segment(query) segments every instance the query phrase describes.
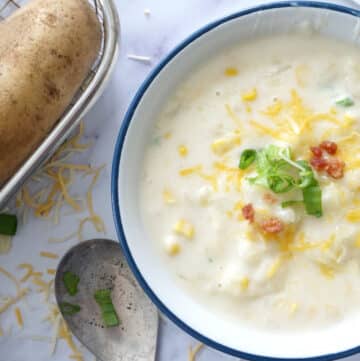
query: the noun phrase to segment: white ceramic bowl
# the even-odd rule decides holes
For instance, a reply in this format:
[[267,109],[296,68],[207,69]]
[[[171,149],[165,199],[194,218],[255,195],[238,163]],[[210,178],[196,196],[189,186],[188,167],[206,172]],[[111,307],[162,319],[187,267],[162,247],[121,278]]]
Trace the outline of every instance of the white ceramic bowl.
[[283,2],[261,6],[237,13],[212,23],[193,34],[172,51],[156,68],[140,88],[127,113],[117,141],[113,162],[112,193],[114,217],[120,241],[130,266],[145,291],[162,312],[187,332],[201,341],[221,351],[240,357],[255,360],[267,358],[296,359],[312,358],[319,360],[330,360],[354,354],[360,351],[359,319],[349,319],[332,327],[321,330],[302,332],[268,332],[251,328],[241,324],[235,325],[224,320],[193,300],[172,278],[156,250],[141,222],[139,207],[138,191],[144,152],[157,114],[171,92],[197,64],[206,62],[208,58],[220,53],[223,49],[259,35],[283,33],[303,25],[304,21],[325,36],[351,42],[359,46],[360,23],[359,18],[360,13],[356,10],[326,3],[306,2]]

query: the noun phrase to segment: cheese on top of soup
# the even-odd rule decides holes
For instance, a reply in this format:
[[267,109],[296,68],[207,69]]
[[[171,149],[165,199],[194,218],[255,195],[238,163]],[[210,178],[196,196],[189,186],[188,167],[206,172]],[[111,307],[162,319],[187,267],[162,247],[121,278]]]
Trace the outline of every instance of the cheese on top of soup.
[[228,50],[195,70],[169,97],[156,122],[145,156],[140,202],[144,224],[174,278],[197,300],[211,310],[236,322],[247,322],[258,327],[293,328],[311,328],[329,325],[359,312],[360,297],[360,52],[356,47],[317,35],[294,34],[257,39]]

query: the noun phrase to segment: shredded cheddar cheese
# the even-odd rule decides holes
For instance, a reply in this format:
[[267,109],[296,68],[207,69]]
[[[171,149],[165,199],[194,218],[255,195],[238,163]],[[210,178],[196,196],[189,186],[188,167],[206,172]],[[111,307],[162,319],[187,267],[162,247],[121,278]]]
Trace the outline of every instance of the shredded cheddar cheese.
[[2,313],[8,310],[11,306],[15,304],[20,300],[25,297],[28,292],[28,289],[26,288],[22,289],[20,289],[15,297],[10,297],[7,301],[0,305],[0,313]]
[[333,233],[329,239],[323,242],[322,241],[321,247],[320,245],[321,250],[325,251],[329,250],[332,246],[335,240],[335,236]]
[[274,117],[277,116],[281,112],[283,108],[283,104],[281,100],[276,100],[275,102],[267,107],[266,110],[262,111],[262,114],[266,115],[270,117]]
[[238,71],[237,68],[233,67],[227,67],[224,72],[224,74],[228,77],[233,77],[238,75]]
[[191,346],[189,349],[189,354],[188,361],[196,361],[196,357],[199,352],[204,346],[203,344],[199,343],[198,345],[193,348]]
[[0,254],[4,254],[9,253],[10,250],[12,246],[12,237],[10,236],[4,235],[0,235]]
[[216,175],[212,175],[206,174],[202,172],[199,172],[198,175],[203,179],[206,181],[210,182],[210,185],[211,183],[213,190],[217,192],[218,190],[218,186],[217,177]]
[[41,258],[42,257],[53,259],[57,259],[60,257],[57,254],[45,251],[41,251],[40,254]]
[[250,102],[256,100],[258,94],[256,88],[254,88],[242,94],[242,100],[248,102]]
[[223,155],[227,152],[241,144],[241,140],[240,136],[231,136],[233,137],[221,138],[216,140],[211,144],[211,148],[213,152],[217,155]]
[[98,219],[90,216],[91,217],[86,217],[80,220],[78,228],[77,233],[78,240],[82,241],[83,239],[83,231],[84,225],[88,222],[94,225],[94,226],[96,230],[96,223]]
[[346,218],[349,222],[356,223],[360,221],[360,209],[355,209],[351,210],[347,213]]
[[[16,198],[16,206],[20,207],[24,205],[33,210],[36,217],[49,217],[50,213],[53,212],[52,220],[56,224],[59,222],[61,206],[66,202],[77,212],[83,211],[82,207],[78,204],[78,200],[71,196],[68,188],[74,183],[74,172],[82,172],[85,176],[89,175],[93,175],[93,182],[97,180],[97,175],[103,167],[96,169],[92,169],[90,165],[76,164],[70,164],[68,160],[71,155],[76,152],[83,152],[91,146],[91,143],[85,144],[80,144],[79,141],[83,134],[84,130],[83,124],[81,121],[78,134],[66,141],[58,150],[46,165],[42,168],[38,174],[32,177],[33,181],[44,183],[53,182],[43,189],[42,189],[34,195],[31,195],[26,186],[18,194]],[[102,229],[102,220],[97,217],[93,218],[97,230]],[[93,184],[91,184],[88,191],[91,193],[93,189]],[[26,216],[26,208],[23,214],[24,219]],[[89,213],[93,211],[88,208]],[[87,203],[89,207],[91,201]]]
[[74,199],[71,197],[70,196],[67,189],[65,185],[65,182],[62,174],[63,170],[61,167],[57,175],[61,190],[64,198],[69,205],[74,208],[74,210],[78,212],[82,210],[81,209]]
[[250,124],[256,129],[260,132],[265,135],[269,135],[276,139],[283,141],[289,141],[289,136],[286,136],[286,133],[281,133],[276,129],[271,128],[258,122],[254,120],[250,120]]
[[241,127],[241,122],[239,118],[237,116],[232,108],[229,104],[225,104],[225,107],[227,115],[232,119],[236,126]]
[[214,168],[221,171],[228,172],[241,172],[240,168],[230,167],[223,163],[219,162],[214,162],[213,165]]
[[[16,195],[15,204],[20,218],[21,215],[25,223],[30,210],[37,217],[45,218],[55,223],[59,222],[63,205],[69,205],[76,212],[83,212],[88,211],[90,221],[97,230],[105,231],[105,227],[101,218],[94,210],[92,195],[95,184],[103,167],[95,169],[86,164],[71,164],[71,158],[74,153],[82,153],[92,145],[90,144],[81,144],[80,140],[84,130],[83,123],[81,123],[78,134],[67,140],[52,157],[49,162],[42,167],[37,174],[31,177],[31,186],[27,185]],[[44,280],[42,272],[36,272],[30,263],[23,263],[17,266],[22,270],[20,281],[9,272],[0,267],[0,272],[16,284],[16,295],[10,295],[0,299],[0,313],[6,312],[11,307],[23,299],[27,301],[25,297],[29,292],[29,288],[21,288],[20,284],[29,280],[36,286],[35,291],[44,296],[44,301],[46,305],[52,306],[49,300],[53,291],[54,279]],[[73,341],[72,337],[55,305],[53,315],[48,319],[52,324],[55,330],[52,340],[52,352],[55,352],[57,340],[63,339],[71,350],[70,358],[75,360],[82,361],[83,357]],[[71,187],[75,181],[78,173],[90,178],[90,184],[86,191],[86,199],[72,196]],[[24,327],[24,319],[20,307],[14,307],[14,313],[19,327]],[[51,252],[41,251],[39,256],[57,260],[58,255]],[[77,236],[79,232],[75,232],[62,239],[50,239],[49,242],[62,242]],[[55,275],[56,269],[50,268],[46,270],[48,275]],[[11,237],[4,246],[9,249],[11,242]],[[0,249],[3,246],[0,238]],[[82,224],[80,219],[79,229]]]
[[186,157],[188,154],[188,148],[184,145],[180,145],[178,148],[178,152],[181,157]]
[[269,279],[274,277],[276,273],[279,269],[283,260],[282,257],[278,257],[269,268],[266,273],[267,278]]
[[195,173],[203,169],[201,165],[195,165],[197,166],[186,168],[184,168],[179,171],[179,175],[183,176],[187,176]]
[[73,337],[70,332],[56,305],[50,304],[50,311],[46,319],[48,321],[53,325],[53,333],[51,345],[51,350],[50,352],[52,356],[55,352],[58,340],[64,340],[72,352],[72,355],[77,357],[76,360],[83,361],[83,357],[81,353],[76,346],[73,340]]
[[24,264],[20,264],[19,263],[18,268],[24,269],[26,270],[26,274],[20,279],[20,282],[25,282],[33,275],[34,271],[33,265],[25,263]]
[[23,328],[24,324],[22,314],[18,306],[17,308],[16,306],[15,310],[14,310],[17,322],[20,327]]
[[16,277],[6,270],[0,266],[0,273],[1,273],[5,276],[11,281],[15,284],[18,293],[19,293],[21,289],[20,284]]
[[20,300],[27,294],[28,290],[27,288],[22,288],[20,287],[20,283],[15,276],[14,276],[9,272],[4,269],[4,268],[0,267],[0,273],[1,273],[16,285],[16,296],[12,297],[9,297],[5,302],[0,305],[0,313],[1,313],[5,312],[8,308],[15,304]]

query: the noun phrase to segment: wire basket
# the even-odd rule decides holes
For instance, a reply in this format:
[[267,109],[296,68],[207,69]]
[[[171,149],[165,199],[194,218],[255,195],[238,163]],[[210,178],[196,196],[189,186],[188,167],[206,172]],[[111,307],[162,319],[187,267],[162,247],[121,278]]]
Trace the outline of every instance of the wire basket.
[[[86,78],[75,95],[71,103],[50,132],[38,147],[18,169],[14,175],[0,188],[0,210],[7,202],[20,188],[23,184],[55,151],[66,139],[79,123],[81,119],[99,97],[109,77],[117,59],[118,51],[119,23],[116,9],[112,0],[88,0],[95,12],[100,22],[102,30],[102,41],[100,50],[98,56]],[[29,0],[0,0],[0,22],[9,16]]]

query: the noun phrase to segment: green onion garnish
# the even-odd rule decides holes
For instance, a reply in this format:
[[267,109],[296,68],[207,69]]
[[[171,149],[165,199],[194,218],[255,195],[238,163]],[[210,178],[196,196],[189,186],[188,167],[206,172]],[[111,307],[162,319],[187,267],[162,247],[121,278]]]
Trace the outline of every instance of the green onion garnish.
[[71,316],[77,313],[81,310],[81,308],[80,306],[76,304],[72,304],[68,302],[63,302],[59,304],[59,306],[61,311],[64,315],[68,315]]
[[292,206],[302,204],[304,204],[304,201],[302,200],[291,200],[287,201],[283,201],[281,204],[282,208],[286,208]]
[[118,326],[120,323],[115,309],[112,302],[111,297],[111,291],[107,289],[103,289],[101,290],[97,290],[94,295],[94,297],[101,310],[103,320],[106,327],[111,327]]
[[321,200],[322,194],[319,184],[302,189],[305,207],[307,214],[316,216],[317,217],[321,217],[322,215],[322,204]]
[[12,236],[16,234],[17,226],[17,219],[16,215],[7,214],[3,213],[4,214],[0,214],[0,234]]
[[275,193],[284,193],[289,191],[294,188],[294,178],[290,176],[284,175],[278,175],[274,174],[276,175],[269,175],[267,179],[267,182],[270,189]]
[[273,145],[272,145],[258,151],[255,158],[257,175],[247,180],[252,184],[257,185],[270,189],[275,193],[285,193],[295,189],[300,189],[303,194],[303,201],[287,201],[282,203],[283,208],[300,203],[304,203],[307,214],[319,217],[322,215],[322,211],[321,190],[318,182],[315,177],[314,173],[308,162],[303,160],[295,161],[291,159],[291,152],[289,147],[284,148]]
[[75,274],[69,271],[66,271],[63,276],[63,281],[68,293],[72,296],[76,295],[78,291],[77,287],[80,280],[80,278]]
[[299,172],[300,178],[299,188],[303,189],[302,190],[304,203],[307,214],[312,215],[318,217],[322,216],[322,194],[320,186],[314,175],[313,171],[310,166],[306,161],[298,161],[297,163],[303,167],[303,170]]
[[245,169],[247,168],[255,161],[256,157],[256,150],[252,149],[247,149],[243,151],[240,157],[239,168],[241,169]]
[[354,105],[354,103],[353,99],[347,96],[342,98],[341,98],[335,102],[337,105],[345,107],[349,107]]

